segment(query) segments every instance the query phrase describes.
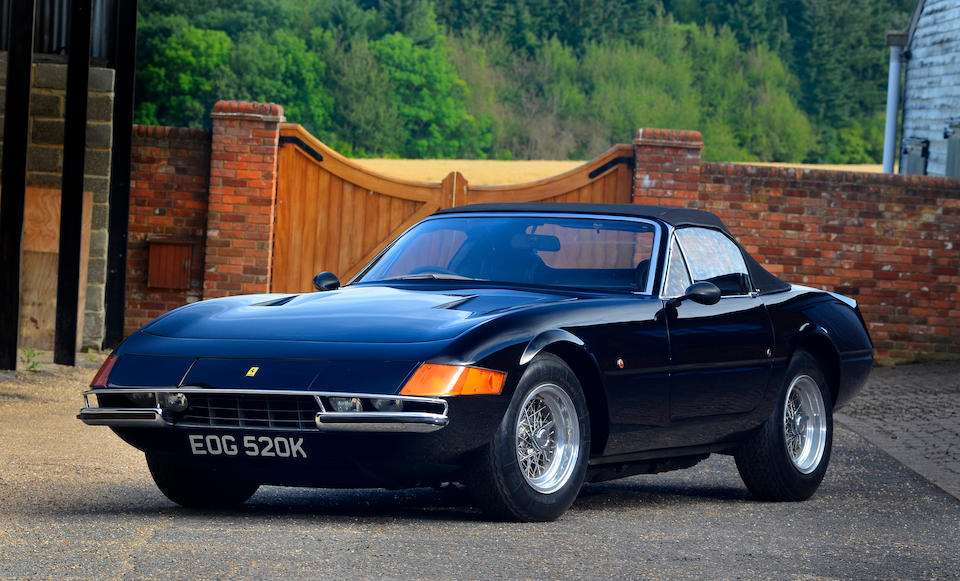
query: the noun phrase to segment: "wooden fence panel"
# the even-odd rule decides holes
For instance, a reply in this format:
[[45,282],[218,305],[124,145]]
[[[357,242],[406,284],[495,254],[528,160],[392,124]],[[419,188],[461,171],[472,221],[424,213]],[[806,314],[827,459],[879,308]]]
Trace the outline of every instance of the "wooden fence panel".
[[273,292],[299,292],[311,290],[312,276],[323,270],[334,272],[345,282],[354,275],[391,240],[414,223],[444,206],[442,184],[394,180],[359,167],[318,141],[298,125],[284,125],[281,130],[281,149],[278,159],[278,184],[271,284]]
[[388,243],[413,224],[439,209],[471,203],[534,202],[630,203],[632,196],[633,146],[618,145],[597,159],[564,174],[527,184],[512,186],[470,186],[459,172],[452,172],[440,183],[417,182],[386,177],[361,167],[333,151],[297,125],[285,124],[281,128],[271,290],[275,292],[300,292],[312,290],[312,276],[323,270],[334,272],[345,282],[351,278]]
[[526,202],[544,202],[621,203],[632,203],[633,145],[616,145],[596,159],[572,170],[556,176],[525,184],[502,186],[469,186],[465,196],[457,197],[457,205],[480,203]]

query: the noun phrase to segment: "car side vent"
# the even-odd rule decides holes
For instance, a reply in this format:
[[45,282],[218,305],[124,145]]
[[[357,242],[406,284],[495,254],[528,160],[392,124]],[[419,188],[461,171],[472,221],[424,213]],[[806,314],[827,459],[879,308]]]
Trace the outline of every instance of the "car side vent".
[[289,296],[283,297],[259,303],[256,303],[250,306],[280,306],[284,305],[288,303],[300,295],[291,295]]

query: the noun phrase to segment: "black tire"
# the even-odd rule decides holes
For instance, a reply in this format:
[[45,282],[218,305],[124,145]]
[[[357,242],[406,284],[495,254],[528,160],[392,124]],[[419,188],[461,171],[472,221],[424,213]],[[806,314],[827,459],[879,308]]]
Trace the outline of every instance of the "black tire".
[[[527,521],[548,521],[558,519],[576,499],[585,476],[590,449],[590,427],[586,400],[577,377],[561,359],[545,353],[531,362],[523,374],[506,413],[492,440],[484,447],[467,475],[466,483],[475,503],[491,518],[502,520]],[[552,426],[568,426],[558,432],[539,422],[553,417],[555,413],[559,419]],[[521,424],[520,414],[525,409],[529,412]],[[523,467],[519,456],[524,453]],[[526,429],[532,425],[533,431]]]
[[[735,455],[736,465],[743,481],[755,498],[770,501],[800,501],[809,498],[818,488],[828,467],[832,446],[833,426],[831,394],[826,379],[815,358],[809,352],[798,350],[788,366],[784,384],[772,414],[756,432],[740,446]],[[786,407],[788,395],[793,403],[791,407],[801,406],[795,415]],[[795,437],[800,432],[806,434],[806,438]]]
[[259,483],[250,480],[235,472],[201,465],[187,464],[161,456],[146,454],[148,466],[155,483],[162,493],[170,500],[184,507],[203,509],[236,507],[249,499],[259,489]]

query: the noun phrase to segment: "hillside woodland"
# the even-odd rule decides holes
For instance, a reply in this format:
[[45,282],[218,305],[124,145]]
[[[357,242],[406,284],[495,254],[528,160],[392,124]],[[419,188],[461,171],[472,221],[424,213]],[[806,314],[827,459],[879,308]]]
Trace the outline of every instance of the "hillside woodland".
[[541,159],[583,159],[593,157],[615,143],[631,141],[638,127],[696,129],[704,134],[706,160],[825,163],[874,163],[881,157],[888,52],[884,45],[884,31],[908,25],[914,0],[140,0],[136,122],[191,127],[208,126],[213,103],[223,98],[281,103],[287,116],[348,156],[367,157]]

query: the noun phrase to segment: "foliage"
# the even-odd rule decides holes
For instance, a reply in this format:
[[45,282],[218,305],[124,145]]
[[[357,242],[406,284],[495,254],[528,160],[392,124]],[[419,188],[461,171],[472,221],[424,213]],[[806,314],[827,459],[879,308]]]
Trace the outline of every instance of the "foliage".
[[144,26],[143,34],[145,47],[152,49],[152,59],[144,66],[139,67],[137,92],[143,105],[137,110],[137,123],[156,123],[160,121],[171,125],[196,126],[201,124],[217,100],[232,92],[235,76],[230,66],[230,58],[233,47],[231,39],[222,31],[199,29],[187,24],[183,17],[162,18],[152,26]]
[[416,45],[412,39],[399,33],[393,33],[374,43],[372,49],[392,82],[392,96],[400,121],[399,127],[401,146],[399,155],[412,158],[447,157],[479,152],[470,150],[479,145],[472,140],[476,137],[475,120],[466,112],[465,101],[467,87],[446,59],[442,44],[426,47]]
[[704,133],[706,159],[739,160],[802,160],[817,143],[811,125],[791,97],[796,93],[796,82],[776,56],[762,48],[743,52],[729,29],[719,34],[710,30],[676,23],[666,19],[631,43],[624,41],[586,44],[581,55],[555,38],[544,42],[531,56],[510,52],[508,39],[486,40],[475,31],[456,40],[452,58],[471,86],[487,87],[481,98],[471,101],[471,107],[496,119],[493,134],[494,156],[505,150],[512,156],[532,158],[579,158],[596,156],[616,142],[629,141],[638,127],[649,126],[697,129]]
[[39,367],[40,363],[38,359],[39,353],[33,349],[28,347],[21,348],[20,362],[24,365],[24,370],[32,372],[36,372],[40,371]]
[[798,78],[797,99],[818,133],[819,145],[810,150],[807,161],[829,163],[863,163],[880,161],[882,139],[873,142],[877,115],[883,111],[886,96],[887,62],[888,53],[883,43],[884,33],[891,29],[905,29],[917,0],[664,0],[665,8],[680,21],[731,29],[742,47],[764,46],[777,55]]
[[334,44],[323,55],[330,69],[330,93],[336,95],[331,112],[329,128],[332,138],[326,138],[333,146],[345,155],[356,156],[388,156],[399,151],[401,144],[400,134],[396,129],[401,122],[395,101],[382,97],[393,93],[393,82],[386,70],[379,63],[366,41],[359,41],[348,47],[341,43]]
[[581,158],[595,156],[616,142],[630,141],[638,127],[698,129],[704,134],[706,159],[863,163],[879,159],[886,71],[885,29],[905,26],[916,0],[450,0],[166,0],[142,0],[138,47],[137,122],[209,127],[209,113],[216,99],[240,99],[281,103],[287,116],[350,156]]
[[285,104],[285,115],[303,124],[312,127],[321,127],[326,123],[332,100],[323,85],[327,68],[315,52],[308,50],[307,42],[285,30],[276,30],[267,38],[256,32],[242,34],[232,57],[232,68],[239,81],[237,89],[232,93],[232,98],[264,102],[277,102]]
[[436,2],[440,21],[458,34],[471,30],[480,30],[505,39],[512,48],[531,54],[549,39],[555,39],[564,45],[579,50],[588,44],[612,40],[631,39],[637,32],[649,27],[662,12],[660,0],[556,0],[548,2],[541,0],[445,0]]

